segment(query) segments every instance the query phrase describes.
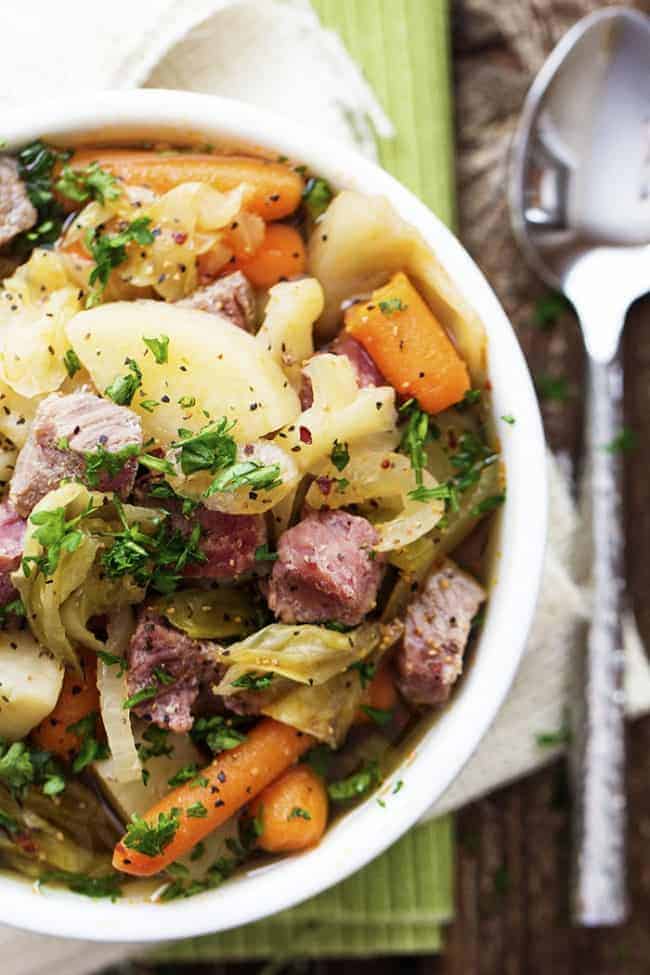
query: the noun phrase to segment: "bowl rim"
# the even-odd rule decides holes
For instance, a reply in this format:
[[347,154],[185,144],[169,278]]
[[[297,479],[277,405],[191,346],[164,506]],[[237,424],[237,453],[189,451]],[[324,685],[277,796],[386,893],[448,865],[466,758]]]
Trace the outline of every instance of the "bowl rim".
[[[216,890],[162,905],[121,899],[117,902],[95,901],[54,889],[39,892],[19,878],[0,875],[0,922],[44,934],[101,941],[159,942],[227,930],[275,914],[325,890],[363,867],[405,833],[442,794],[469,758],[493,720],[515,676],[536,605],[545,551],[547,504],[545,441],[537,401],[526,363],[510,323],[483,274],[449,229],[414,195],[375,163],[302,124],[250,105],[212,95],[151,89],[92,93],[8,107],[3,114],[3,130],[9,150],[38,137],[75,142],[101,138],[102,133],[158,134],[171,130],[270,149],[304,163],[331,182],[386,196],[405,219],[420,231],[462,293],[484,322],[488,338],[488,370],[492,386],[493,405],[508,481],[508,497],[502,510],[499,542],[486,619],[473,662],[447,708],[382,786],[383,808],[373,796],[334,824],[324,841],[315,849],[242,874]],[[497,418],[513,412],[517,424],[505,425]],[[401,778],[407,786],[395,793],[394,786]]]

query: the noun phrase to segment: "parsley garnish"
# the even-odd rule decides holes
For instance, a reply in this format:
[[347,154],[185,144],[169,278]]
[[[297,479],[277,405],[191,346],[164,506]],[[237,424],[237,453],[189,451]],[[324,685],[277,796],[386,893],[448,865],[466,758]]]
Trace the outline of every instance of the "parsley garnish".
[[214,755],[224,750],[233,749],[246,740],[246,735],[232,726],[232,719],[228,724],[222,716],[212,716],[210,717],[201,717],[195,720],[190,736],[195,743],[205,745]]
[[144,762],[153,757],[164,756],[171,756],[174,751],[173,747],[168,742],[170,732],[152,724],[147,727],[142,736],[143,740],[137,747],[140,760]]
[[0,781],[11,790],[14,795],[20,797],[27,786],[40,786],[43,793],[50,796],[57,795],[65,789],[65,780],[58,764],[49,752],[31,748],[24,742],[15,742],[10,744],[0,737]]
[[176,834],[179,824],[180,809],[173,807],[169,813],[159,812],[157,823],[152,824],[134,813],[129,824],[123,842],[126,847],[149,857],[159,856],[173,840]]
[[312,768],[314,772],[322,777],[327,775],[331,758],[334,752],[326,744],[319,744],[310,749],[301,760],[306,762]]
[[501,416],[502,420],[510,425],[514,425],[516,422],[516,420],[514,416],[510,414],[505,414]]
[[83,367],[74,349],[70,348],[66,350],[63,356],[63,361],[69,377],[72,378],[75,374],[78,371]]
[[233,464],[236,458],[237,450],[236,444],[230,433],[237,421],[228,421],[224,416],[221,420],[207,425],[195,434],[188,430],[182,429],[178,431],[180,439],[172,444],[172,449],[179,450],[179,461],[182,472],[187,475],[203,470],[214,473]]
[[354,627],[340,622],[335,620],[327,621],[323,623],[324,628],[333,631],[342,633],[346,633],[351,631]]
[[153,243],[155,238],[149,227],[151,221],[149,217],[140,217],[133,221],[123,230],[115,234],[101,234],[97,228],[88,227],[84,239],[86,247],[95,263],[89,277],[89,283],[91,287],[98,285],[89,295],[86,302],[86,307],[94,307],[101,299],[112,270],[127,259],[126,245],[133,242],[143,246]]
[[470,514],[474,516],[486,514],[498,508],[505,502],[506,496],[505,491],[498,494],[492,495],[486,498],[471,509]]
[[112,174],[102,169],[96,160],[82,169],[75,169],[68,165],[64,166],[60,177],[56,184],[56,190],[67,198],[79,203],[84,203],[93,198],[102,204],[120,197],[121,192],[118,182]]
[[381,782],[381,774],[377,761],[369,761],[359,771],[344,779],[331,783],[328,787],[328,793],[331,799],[336,802],[350,800],[365,795]]
[[134,359],[127,357],[125,363],[129,370],[126,375],[116,377],[113,381],[105,390],[105,394],[113,400],[117,405],[128,406],[130,405],[137,389],[141,387],[142,383],[142,373],[137,363]]
[[181,767],[168,781],[168,785],[172,788],[194,779],[198,775],[199,768],[196,763],[191,763]]
[[[230,877],[245,854],[244,852],[235,859],[220,857],[209,869],[204,879],[192,881],[186,885],[179,880],[175,880],[162,892],[160,901],[170,901],[174,899],[190,897],[217,887]],[[199,842],[190,856],[191,860],[199,859],[203,854],[205,848],[203,844]],[[196,855],[196,851],[201,851]]]
[[62,552],[75,552],[83,540],[84,534],[77,526],[93,509],[92,498],[86,510],[70,521],[66,521],[66,513],[63,507],[51,510],[34,512],[30,517],[30,522],[38,527],[33,535],[45,551],[39,556],[27,556],[22,559],[23,574],[29,579],[31,573],[31,562],[35,565],[36,571],[41,571],[46,578],[52,576],[57,569]]
[[218,474],[203,494],[205,498],[220,492],[232,492],[242,487],[247,486],[254,490],[272,489],[282,484],[280,464],[263,465],[256,461],[243,461],[234,464]]
[[323,179],[319,177],[313,177],[308,180],[305,188],[303,192],[302,197],[313,219],[317,219],[327,208],[332,199],[333,195],[332,191],[328,183]]
[[183,396],[179,398],[178,403],[182,408],[191,409],[196,405],[196,398],[193,396]]
[[417,486],[422,485],[423,477],[422,473],[427,460],[424,448],[427,442],[436,436],[430,426],[430,418],[428,414],[421,410],[415,400],[408,400],[400,409],[400,413],[404,413],[407,417],[407,423],[400,442],[399,449],[409,457],[411,465],[415,473]]
[[[161,473],[172,475],[176,473],[172,464],[165,459],[147,453],[139,455],[138,459],[139,463],[151,470]],[[150,493],[152,496],[167,497],[175,496],[175,492],[171,495],[164,495],[162,494],[154,495],[152,487]]]
[[194,862],[201,858],[205,853],[205,845],[201,840],[193,849],[191,853],[189,858],[191,862]]
[[109,752],[106,744],[97,740],[95,736],[98,716],[97,712],[91,712],[76,723],[68,726],[66,730],[76,735],[81,741],[80,749],[73,762],[72,768],[74,773],[78,773],[95,761],[108,757]]
[[160,689],[158,685],[149,685],[136,692],[122,702],[122,708],[125,710],[129,710],[148,700],[150,700],[158,694]]
[[375,663],[364,661],[357,661],[349,666],[349,670],[354,670],[358,672],[361,686],[364,690],[375,676],[377,668]]
[[119,668],[116,676],[122,677],[126,670],[126,659],[103,650],[97,650],[96,652],[99,659],[107,666],[118,666]]
[[379,302],[379,309],[384,315],[389,316],[396,312],[406,310],[409,305],[404,304],[400,298],[391,298]]
[[361,709],[374,723],[381,727],[388,725],[392,720],[395,712],[391,709],[382,709],[364,705]]
[[263,545],[257,547],[255,551],[255,561],[275,561],[279,557],[277,552],[270,551],[268,543],[264,543]]
[[161,335],[157,338],[147,338],[143,337],[143,342],[151,351],[157,364],[165,364],[168,360],[169,337],[165,335]]
[[52,186],[52,177],[55,166],[60,161],[68,161],[70,152],[57,150],[38,140],[21,150],[17,158],[20,178],[24,182],[28,197],[38,212],[38,222],[34,228],[19,235],[14,242],[15,249],[22,253],[27,253],[37,246],[47,246],[55,242],[60,235],[65,215],[63,209],[55,199]]
[[535,736],[536,744],[541,748],[546,748],[557,747],[569,744],[571,740],[571,730],[566,726],[554,731],[537,733]]
[[481,401],[482,393],[481,389],[469,389],[464,392],[463,398],[459,402],[455,404],[455,408],[461,412],[466,409],[477,404]]
[[251,672],[242,675],[232,682],[231,686],[239,688],[243,688],[252,691],[260,691],[269,687],[272,681],[274,675],[272,673],[257,675]]
[[57,869],[48,871],[41,875],[40,880],[43,883],[55,882],[64,884],[73,892],[92,898],[98,898],[109,897],[114,900],[121,896],[121,886],[124,879],[117,873],[93,877],[78,873]]
[[141,400],[138,405],[143,409],[152,414],[154,411],[160,404],[157,400]]
[[335,438],[330,457],[332,463],[340,473],[349,464],[350,457],[347,443],[341,443]]
[[129,459],[139,454],[140,448],[138,444],[130,444],[114,452],[107,450],[102,444],[98,444],[96,450],[89,452],[84,452],[85,470],[85,478],[89,487],[98,487],[103,473],[107,474],[109,478],[116,477]]
[[207,817],[207,808],[201,801],[197,801],[187,807],[186,812],[187,816],[191,818],[203,818]]
[[289,814],[287,818],[289,822],[290,821],[296,818],[300,818],[306,820],[311,820],[312,818],[311,814],[305,809],[301,807],[294,807]]
[[443,500],[451,502],[451,507],[457,510],[458,505],[454,486],[451,484],[442,484],[429,488],[421,485],[407,493],[408,497],[415,501],[426,502],[433,500]]
[[25,617],[26,613],[25,606],[20,598],[16,598],[0,607],[0,628],[6,625],[10,616],[21,617]]

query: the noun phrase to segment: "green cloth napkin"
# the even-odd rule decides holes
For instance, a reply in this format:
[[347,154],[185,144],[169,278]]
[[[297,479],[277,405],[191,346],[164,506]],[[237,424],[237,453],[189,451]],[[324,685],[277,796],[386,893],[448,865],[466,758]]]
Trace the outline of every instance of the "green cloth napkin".
[[[380,858],[338,886],[290,910],[236,930],[180,942],[157,950],[153,958],[164,962],[325,957],[436,952],[442,945],[440,925],[450,921],[453,909],[453,840],[451,819],[447,817],[412,830]],[[381,163],[450,225],[454,222],[453,136],[450,73],[448,0],[311,0],[324,25],[337,31],[368,79],[396,129],[396,138],[377,143]]]

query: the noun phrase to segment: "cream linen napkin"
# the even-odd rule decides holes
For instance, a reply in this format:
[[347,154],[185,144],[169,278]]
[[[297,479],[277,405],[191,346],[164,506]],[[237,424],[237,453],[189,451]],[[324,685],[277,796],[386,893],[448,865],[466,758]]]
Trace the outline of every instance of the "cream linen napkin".
[[[0,94],[16,99],[33,99],[45,92],[148,86],[178,88],[230,95],[283,112],[307,125],[317,118],[322,131],[355,144],[369,155],[374,153],[372,129],[389,138],[392,126],[336,35],[321,29],[306,0],[293,0],[291,13],[268,0],[112,0],[109,17],[100,5],[74,0],[55,5],[46,0],[34,0],[29,4],[0,8],[0,35],[5,41],[0,69]],[[535,732],[557,730],[562,724],[576,626],[588,612],[588,591],[579,585],[571,560],[578,524],[566,478],[555,461],[548,459],[551,493],[549,545],[537,616],[518,677],[494,725],[460,776],[428,815],[451,810],[535,768],[554,757],[558,750],[539,750]],[[57,966],[68,975],[86,975],[134,952],[134,946],[102,945],[27,935],[0,927],[0,947],[5,975],[36,975]],[[650,673],[632,621],[628,625],[628,706],[633,715],[650,709]]]

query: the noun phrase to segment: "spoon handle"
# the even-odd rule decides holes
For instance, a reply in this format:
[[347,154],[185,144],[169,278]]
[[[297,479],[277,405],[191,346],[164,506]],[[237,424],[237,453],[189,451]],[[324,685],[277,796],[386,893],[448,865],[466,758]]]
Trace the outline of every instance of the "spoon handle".
[[574,921],[585,926],[621,924],[626,915],[625,864],[624,716],[622,685],[624,661],[621,621],[623,588],[622,466],[620,452],[612,448],[614,439],[622,430],[623,371],[619,358],[605,363],[590,358],[588,368],[587,429],[586,457],[591,493],[591,566],[593,585],[593,611],[587,639],[581,687],[582,713],[577,715],[572,756],[576,813],[574,819]]

